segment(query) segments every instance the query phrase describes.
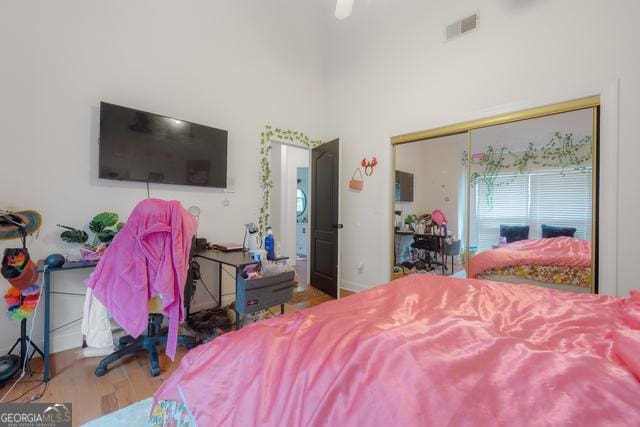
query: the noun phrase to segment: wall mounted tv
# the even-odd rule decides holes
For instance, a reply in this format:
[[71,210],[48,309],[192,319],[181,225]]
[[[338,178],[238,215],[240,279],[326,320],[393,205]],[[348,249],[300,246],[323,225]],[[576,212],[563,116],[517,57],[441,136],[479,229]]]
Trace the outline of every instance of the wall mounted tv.
[[227,131],[117,105],[101,102],[100,117],[99,178],[108,179],[225,188],[227,184]]

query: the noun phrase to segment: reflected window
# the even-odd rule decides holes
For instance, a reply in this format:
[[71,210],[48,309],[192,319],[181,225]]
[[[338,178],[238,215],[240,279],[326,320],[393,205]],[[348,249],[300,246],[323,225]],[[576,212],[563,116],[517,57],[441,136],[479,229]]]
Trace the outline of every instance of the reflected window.
[[[480,181],[475,187],[475,209],[472,210],[471,225],[478,235],[477,245],[480,251],[492,249],[498,242],[501,225],[517,225],[530,226],[529,239],[543,239],[542,226],[575,230],[573,237],[583,240],[591,240],[592,204],[592,171],[590,167],[580,171],[540,171],[514,175],[504,174],[499,176],[505,180],[504,184],[494,188],[489,199],[487,185]],[[492,203],[488,204],[488,198]]]
[[300,216],[305,212],[307,204],[307,197],[304,191],[300,190],[302,189],[297,189],[297,216]]

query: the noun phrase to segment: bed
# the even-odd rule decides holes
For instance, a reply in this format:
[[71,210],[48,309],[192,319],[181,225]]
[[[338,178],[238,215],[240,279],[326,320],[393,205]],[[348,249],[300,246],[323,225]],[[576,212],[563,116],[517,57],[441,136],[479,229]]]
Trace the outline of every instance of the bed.
[[469,277],[517,284],[524,283],[555,289],[583,293],[591,293],[592,275],[592,251],[590,242],[569,237],[559,237],[519,241],[497,248],[480,253],[470,259],[469,268]]
[[256,323],[191,350],[156,393],[150,425],[255,426],[320,426],[507,425],[637,425],[640,413],[640,290],[628,298],[562,292],[533,286],[415,274],[343,299]]

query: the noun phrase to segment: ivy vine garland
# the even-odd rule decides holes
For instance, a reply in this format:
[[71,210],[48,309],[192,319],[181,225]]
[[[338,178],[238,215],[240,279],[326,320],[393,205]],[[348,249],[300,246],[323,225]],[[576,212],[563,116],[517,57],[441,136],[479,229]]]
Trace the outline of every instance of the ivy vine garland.
[[[564,133],[556,132],[551,140],[538,150],[531,141],[524,152],[518,153],[509,150],[505,147],[497,148],[490,146],[486,149],[482,156],[471,158],[471,165],[482,170],[478,172],[474,171],[471,175],[471,184],[474,185],[481,180],[487,187],[486,197],[489,208],[493,207],[493,193],[496,188],[508,184],[514,180],[515,176],[501,178],[500,175],[504,170],[513,169],[520,174],[526,173],[532,165],[560,169],[560,174],[564,176],[565,170],[570,169],[585,172],[586,168],[584,164],[592,158],[591,148],[592,140],[591,136],[587,136],[578,141],[574,141],[573,133]],[[462,158],[462,163],[466,167],[469,161],[469,156],[465,149]],[[585,153],[584,147],[588,147]]]
[[[542,155],[541,157],[544,162],[541,166],[546,166],[560,167],[563,176],[566,169],[585,171],[584,163],[592,158],[592,149],[591,151],[592,140],[591,136],[587,136],[577,142],[574,142],[572,132],[562,135],[558,132],[556,132],[550,142],[541,148]],[[579,154],[584,147],[589,147],[588,151],[582,155]]]
[[262,205],[260,209],[259,222],[258,227],[263,236],[270,219],[270,193],[273,186],[271,166],[270,163],[270,155],[272,148],[271,142],[274,139],[278,141],[291,142],[302,145],[309,148],[314,148],[326,142],[319,140],[311,140],[308,136],[301,132],[288,129],[274,128],[268,124],[261,133],[260,152],[260,179],[263,190]]

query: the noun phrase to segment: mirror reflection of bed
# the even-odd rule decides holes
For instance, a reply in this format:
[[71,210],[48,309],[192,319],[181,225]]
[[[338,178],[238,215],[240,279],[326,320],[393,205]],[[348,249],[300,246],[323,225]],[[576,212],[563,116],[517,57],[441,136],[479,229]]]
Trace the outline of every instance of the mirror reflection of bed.
[[[497,123],[475,122],[401,136],[394,142],[395,178],[393,269],[394,278],[415,273],[450,275],[537,286],[580,293],[597,292],[593,261],[597,231],[594,215],[595,204],[598,107],[579,107],[574,110],[568,108],[526,116],[514,113],[513,118]],[[441,212],[445,218],[443,225],[433,220],[434,212]]]
[[591,108],[559,114],[478,129],[471,132],[469,276],[513,283],[528,283],[551,288],[576,292],[592,292],[592,258],[593,148],[592,144],[593,114]]

